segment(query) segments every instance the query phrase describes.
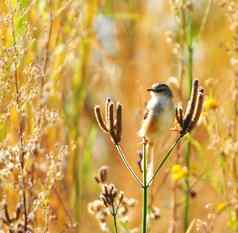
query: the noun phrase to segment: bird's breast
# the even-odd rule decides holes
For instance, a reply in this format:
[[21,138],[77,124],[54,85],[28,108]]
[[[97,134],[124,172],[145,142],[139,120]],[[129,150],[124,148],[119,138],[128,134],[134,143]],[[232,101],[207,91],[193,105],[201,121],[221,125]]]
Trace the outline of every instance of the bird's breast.
[[174,119],[175,113],[174,107],[172,103],[171,104],[164,106],[157,112],[155,111],[151,112],[152,115],[149,129],[148,130],[148,134],[150,134],[152,136],[158,136],[167,132],[172,125]]

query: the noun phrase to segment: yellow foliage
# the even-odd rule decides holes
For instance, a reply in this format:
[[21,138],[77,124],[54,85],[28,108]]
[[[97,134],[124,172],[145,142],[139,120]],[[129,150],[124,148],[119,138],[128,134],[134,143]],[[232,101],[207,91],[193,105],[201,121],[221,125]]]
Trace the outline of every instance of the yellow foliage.
[[218,104],[217,100],[216,99],[212,97],[209,97],[205,100],[204,105],[204,110],[206,111],[213,110],[217,109],[219,105]]
[[173,181],[178,181],[186,177],[188,173],[187,168],[185,167],[180,166],[182,165],[176,164],[172,166],[171,171],[171,176]]

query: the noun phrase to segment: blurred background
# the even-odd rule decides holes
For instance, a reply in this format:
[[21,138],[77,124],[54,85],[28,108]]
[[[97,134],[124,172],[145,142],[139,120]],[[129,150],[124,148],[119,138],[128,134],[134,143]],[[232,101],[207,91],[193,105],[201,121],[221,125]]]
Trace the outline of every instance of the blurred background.
[[[121,232],[136,232],[140,225],[141,213],[141,191],[121,162],[109,138],[101,132],[95,120],[93,107],[97,104],[103,107],[107,96],[123,105],[122,145],[133,168],[140,175],[137,163],[141,143],[137,133],[142,119],[146,101],[149,97],[146,89],[156,82],[166,82],[173,91],[176,104],[185,106],[189,96],[191,79],[198,79],[205,90],[205,103],[202,115],[196,130],[184,140],[190,144],[190,157],[189,168],[184,159],[185,148],[182,144],[174,151],[173,155],[156,179],[151,190],[152,205],[159,209],[159,218],[150,222],[151,232],[213,232],[219,233],[238,232],[238,173],[236,169],[238,146],[237,142],[238,56],[238,3],[234,0],[202,0],[196,1],[172,0],[1,0],[0,5],[0,175],[1,224],[0,232],[19,232],[27,215],[31,232],[102,232],[95,217],[88,212],[88,203],[99,198],[100,188],[94,178],[102,164],[109,167],[108,182],[112,183],[128,197],[136,200],[135,206],[128,211],[128,219],[121,228]],[[171,131],[159,140],[156,146],[156,158],[157,162],[176,138],[176,132]],[[189,231],[184,225],[185,197],[189,198]],[[11,218],[18,217],[10,223],[6,219],[6,209]],[[112,232],[112,223],[109,216],[108,225]],[[190,188],[186,189],[186,180],[190,181]]]

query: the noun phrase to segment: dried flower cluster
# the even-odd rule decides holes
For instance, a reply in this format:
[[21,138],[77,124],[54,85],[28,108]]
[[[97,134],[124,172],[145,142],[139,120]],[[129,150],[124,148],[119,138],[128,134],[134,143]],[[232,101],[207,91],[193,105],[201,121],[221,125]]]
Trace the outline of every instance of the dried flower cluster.
[[100,127],[103,131],[104,132],[110,135],[112,142],[116,144],[119,144],[121,140],[122,126],[122,108],[121,104],[117,103],[116,108],[116,117],[115,119],[114,112],[114,104],[109,97],[106,101],[105,108],[105,121],[103,118],[101,111],[100,106],[95,106],[95,115],[98,123]]
[[192,92],[191,97],[186,108],[185,114],[181,106],[180,107],[176,108],[176,118],[181,128],[180,135],[184,135],[189,132],[191,132],[196,125],[199,119],[202,112],[204,98],[203,89],[199,88],[199,83],[196,79],[193,83]]
[[119,224],[127,222],[128,220],[129,209],[135,206],[135,201],[136,200],[127,198],[122,191],[120,191],[116,188],[114,184],[106,184],[105,182],[107,181],[108,171],[107,167],[104,166],[99,169],[98,174],[95,178],[97,183],[100,184],[101,188],[101,192],[99,196],[99,199],[92,202],[88,204],[88,212],[95,216],[99,223],[101,230],[105,231],[109,231],[109,227],[108,223],[109,221],[108,217],[111,216],[118,221]]

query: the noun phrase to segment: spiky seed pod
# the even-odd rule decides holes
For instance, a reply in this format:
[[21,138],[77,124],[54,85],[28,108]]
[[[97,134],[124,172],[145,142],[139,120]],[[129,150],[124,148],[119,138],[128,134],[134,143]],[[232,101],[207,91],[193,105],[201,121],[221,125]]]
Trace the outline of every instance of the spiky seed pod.
[[119,195],[119,203],[121,203],[123,201],[124,197],[124,193],[122,192],[120,192]]
[[108,167],[106,166],[102,166],[99,170],[99,176],[102,183],[106,182],[108,174]]
[[198,100],[195,113],[190,125],[189,128],[190,131],[193,130],[193,129],[198,121],[202,112],[202,109],[204,101],[204,92],[202,88],[199,92],[198,99]]
[[116,113],[116,119],[114,119],[114,105],[110,98],[109,97],[106,101],[105,106],[105,123],[102,116],[101,111],[99,106],[95,106],[95,114],[97,122],[100,127],[104,133],[108,133],[110,135],[111,139],[114,144],[119,144],[121,140],[122,126],[122,106],[118,103],[117,102]]
[[111,98],[107,98],[105,102],[105,113],[106,119],[105,120],[107,128],[108,130],[110,126],[109,125],[109,116],[110,118],[109,111],[109,106],[111,102]]
[[113,113],[114,108],[114,104],[111,102],[109,104],[109,110],[108,115],[109,113],[109,120],[108,118],[109,124],[109,130],[110,134],[114,134],[114,111]]
[[183,111],[181,107],[177,107],[176,110],[176,118],[179,124],[179,125],[183,125]]
[[117,141],[120,142],[121,140],[122,124],[122,105],[119,103],[117,103],[116,112],[116,130],[117,128],[116,137]]
[[99,169],[98,174],[98,175],[94,177],[97,183],[102,184],[106,182],[108,174],[108,168],[107,166],[103,166]]
[[180,107],[179,106],[176,110],[176,118],[181,128],[180,134],[183,135],[189,132],[194,128],[200,117],[202,110],[204,99],[204,93],[203,89],[199,89],[199,84],[198,80],[196,80],[193,82],[192,93],[190,99],[186,108],[185,114],[183,114],[183,109]]
[[95,109],[95,114],[97,122],[102,131],[106,133],[108,132],[106,125],[104,123],[101,112],[100,107],[101,106],[96,105],[94,111]]
[[188,127],[190,122],[191,122],[196,106],[198,93],[198,80],[194,80],[196,81],[193,81],[191,97],[188,103],[184,117],[184,127]]

